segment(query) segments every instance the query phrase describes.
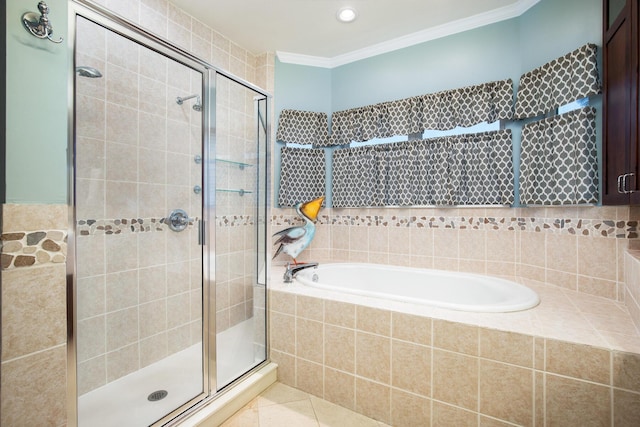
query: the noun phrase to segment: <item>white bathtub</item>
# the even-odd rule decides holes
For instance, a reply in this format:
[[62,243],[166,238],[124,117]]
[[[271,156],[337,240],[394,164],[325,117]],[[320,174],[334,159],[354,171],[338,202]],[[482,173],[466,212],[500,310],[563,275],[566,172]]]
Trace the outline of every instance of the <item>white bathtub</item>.
[[537,306],[540,301],[536,292],[520,284],[507,280],[475,274],[374,264],[356,263],[323,264],[316,268],[310,268],[299,272],[296,276],[296,280],[305,285],[335,291],[426,305],[456,310],[474,312],[508,312],[524,310]]

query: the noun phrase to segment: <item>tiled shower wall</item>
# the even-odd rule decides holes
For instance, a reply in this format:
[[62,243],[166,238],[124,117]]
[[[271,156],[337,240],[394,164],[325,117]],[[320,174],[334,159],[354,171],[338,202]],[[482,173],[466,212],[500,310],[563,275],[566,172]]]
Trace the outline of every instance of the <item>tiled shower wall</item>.
[[[67,207],[58,205],[3,205],[2,314],[2,395],[0,424],[16,426],[50,425],[66,426],[67,375],[66,368],[66,296],[65,285],[66,235],[68,227]],[[110,0],[97,2],[210,62],[217,66],[268,90],[273,90],[274,54],[254,55],[163,0],[122,1]],[[33,406],[34,384],[38,384],[38,406]],[[144,237],[138,232],[138,239],[153,238],[151,232]],[[104,225],[117,226],[115,222]],[[80,83],[94,84],[85,80]],[[7,241],[14,242],[7,247]]]
[[215,185],[216,193],[216,325],[217,332],[221,332],[253,316],[254,310],[253,302],[257,263],[255,250],[257,246],[256,223],[258,184],[257,174],[259,170],[257,162],[257,124],[255,113],[254,92],[220,76],[216,82],[216,157],[215,161],[216,179]]

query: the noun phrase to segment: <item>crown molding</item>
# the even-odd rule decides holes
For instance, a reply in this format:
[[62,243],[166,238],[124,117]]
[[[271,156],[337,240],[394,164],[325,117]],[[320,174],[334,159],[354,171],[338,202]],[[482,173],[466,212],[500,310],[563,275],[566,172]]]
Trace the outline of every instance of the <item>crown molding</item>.
[[520,16],[541,0],[520,0],[515,3],[489,11],[410,34],[344,54],[329,58],[278,51],[276,53],[281,62],[293,64],[327,68],[333,68],[364,59],[415,45],[440,38],[470,30]]

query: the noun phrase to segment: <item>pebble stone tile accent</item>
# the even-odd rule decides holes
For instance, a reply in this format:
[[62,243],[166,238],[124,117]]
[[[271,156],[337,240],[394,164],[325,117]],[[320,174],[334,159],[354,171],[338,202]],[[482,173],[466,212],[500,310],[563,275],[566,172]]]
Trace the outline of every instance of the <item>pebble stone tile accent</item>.
[[[354,215],[319,215],[317,223],[321,225],[381,227],[405,227],[447,229],[464,229],[506,231],[538,232],[624,239],[638,239],[638,221],[627,221],[563,218],[507,217],[442,216]],[[45,230],[41,231],[4,233],[0,237],[0,256],[2,269],[25,267],[49,263],[62,263],[66,262],[67,246],[67,230]],[[77,236],[87,236],[99,234],[112,235],[146,232],[161,232],[169,230],[164,218],[98,220],[78,220]],[[215,218],[218,227],[236,227],[255,225],[255,217],[248,215],[228,215]],[[272,226],[289,226],[303,224],[296,215],[272,215],[271,220]],[[197,218],[187,226],[193,228]]]
[[62,230],[46,230],[44,231],[16,232],[3,233],[0,237],[0,252],[1,266],[3,270],[13,268],[26,267],[49,263],[63,263],[66,261],[67,247],[67,232]]
[[[506,231],[543,232],[598,237],[629,239],[638,239],[638,221],[624,221],[593,219],[517,217],[477,217],[457,216],[453,217],[437,216],[425,216],[339,215],[326,215],[319,215],[317,223],[321,225],[354,226],[383,227],[405,227],[447,229],[464,229]],[[296,215],[272,215],[272,226],[289,226],[303,223]]]

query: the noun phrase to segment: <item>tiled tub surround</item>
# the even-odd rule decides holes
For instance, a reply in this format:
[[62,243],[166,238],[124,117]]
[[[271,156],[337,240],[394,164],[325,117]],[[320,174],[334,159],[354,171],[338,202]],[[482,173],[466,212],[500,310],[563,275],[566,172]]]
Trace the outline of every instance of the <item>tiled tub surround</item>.
[[640,252],[634,243],[633,249],[625,253],[625,277],[627,277],[626,285],[625,304],[631,315],[637,329],[640,330]]
[[[20,266],[3,264],[1,273],[2,297],[2,332],[1,383],[2,397],[0,425],[6,426],[61,426],[66,425],[66,392],[67,388],[66,333],[66,265],[57,256],[65,257],[64,235],[68,226],[67,205],[20,205],[6,204],[2,206],[3,225],[2,236],[26,234],[21,241],[22,249],[10,243],[19,241],[2,238],[2,250],[5,255],[7,241],[11,250],[20,251],[25,255],[14,252],[9,255],[35,257],[35,264]],[[60,247],[60,251],[50,251],[45,248],[55,249],[50,243],[44,244],[47,239]],[[52,255],[47,262],[41,254],[44,245],[46,254]],[[33,404],[34,390],[38,390],[38,405]],[[44,232],[46,236],[38,241]]]
[[[527,278],[588,294],[623,302],[625,294],[624,281],[624,254],[630,243],[636,241],[638,236],[637,208],[621,207],[555,207],[551,208],[457,208],[435,209],[431,208],[393,209],[326,209],[320,212],[315,238],[310,247],[300,255],[301,260],[325,262],[331,260],[388,264]],[[274,231],[299,223],[298,217],[289,210],[279,210],[271,217]],[[280,257],[278,261],[285,262],[287,257]]]
[[270,296],[271,359],[278,364],[279,381],[394,426],[441,426],[448,425],[481,426],[497,425],[552,426],[635,426],[640,418],[640,337],[622,303],[524,279],[519,281],[538,291],[542,301],[535,309],[514,313],[467,313],[336,293],[302,286],[297,283],[283,284],[281,280],[282,267],[274,267]]

